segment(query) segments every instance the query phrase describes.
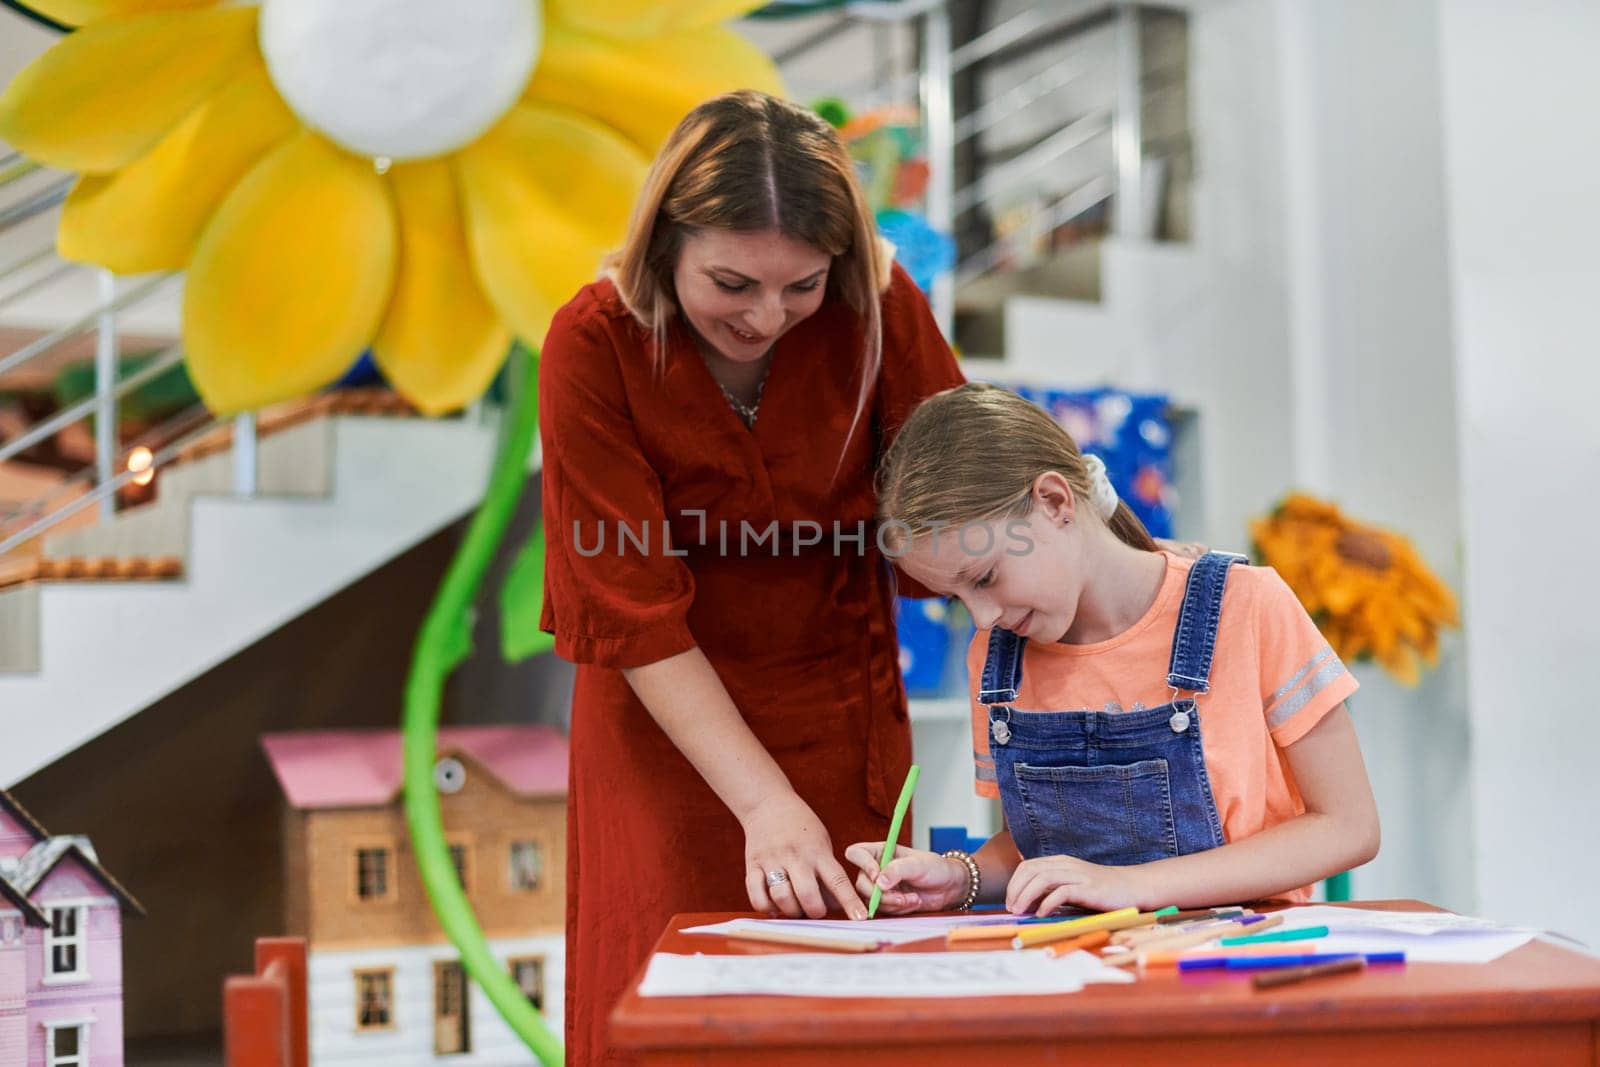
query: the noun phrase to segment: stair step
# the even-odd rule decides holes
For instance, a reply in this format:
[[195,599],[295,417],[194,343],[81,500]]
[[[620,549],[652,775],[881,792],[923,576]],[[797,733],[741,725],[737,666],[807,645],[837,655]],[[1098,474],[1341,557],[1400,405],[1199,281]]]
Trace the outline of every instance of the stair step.
[[0,589],[32,582],[102,580],[143,580],[170,579],[182,577],[184,560],[177,555],[160,556],[111,556],[95,557],[75,556],[60,558],[39,557],[8,560],[0,563]]

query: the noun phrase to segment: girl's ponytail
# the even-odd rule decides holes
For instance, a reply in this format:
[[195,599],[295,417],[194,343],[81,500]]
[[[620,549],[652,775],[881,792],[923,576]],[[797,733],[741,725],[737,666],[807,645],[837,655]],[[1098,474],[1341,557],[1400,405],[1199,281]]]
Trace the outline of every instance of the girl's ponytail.
[[1139,518],[1131,511],[1126,502],[1119,499],[1116,511],[1107,524],[1112,533],[1125,544],[1141,550],[1154,552],[1158,549],[1152,537]]
[[[1025,516],[1031,509],[1034,483],[1041,474],[1053,470],[1066,479],[1081,503],[1080,514],[1092,514],[1093,489],[1084,457],[1069,434],[1042,409],[1009,390],[982,383],[969,383],[931,396],[911,414],[884,457],[879,470],[879,507],[887,551],[902,551],[910,539],[931,529]],[[1146,528],[1121,500],[1107,526],[1124,543],[1147,552],[1158,550]]]

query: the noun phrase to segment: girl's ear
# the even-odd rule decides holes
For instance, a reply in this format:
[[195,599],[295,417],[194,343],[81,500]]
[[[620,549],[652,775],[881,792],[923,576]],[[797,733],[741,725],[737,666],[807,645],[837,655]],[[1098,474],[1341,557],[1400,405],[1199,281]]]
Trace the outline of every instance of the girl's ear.
[[1051,524],[1069,524],[1075,517],[1076,497],[1071,485],[1058,471],[1047,471],[1036,477],[1032,493],[1035,509]]

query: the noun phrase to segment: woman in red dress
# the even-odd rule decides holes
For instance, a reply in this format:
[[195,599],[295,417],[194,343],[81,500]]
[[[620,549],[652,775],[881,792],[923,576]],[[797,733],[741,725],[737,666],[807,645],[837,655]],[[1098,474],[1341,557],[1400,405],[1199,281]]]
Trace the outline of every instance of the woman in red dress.
[[544,516],[549,537],[543,627],[555,635],[557,654],[578,664],[572,711],[568,851],[566,1030],[569,1064],[623,1062],[605,1046],[607,1015],[674,912],[754,909],[793,916],[866,912],[835,851],[850,841],[882,839],[912,752],[893,618],[895,583],[876,542],[873,472],[877,458],[912,406],[963,378],[920,293],[880,246],[850,160],[832,129],[806,109],[747,91],[713,99],[687,116],[657,158],[609,278],[585,287],[553,320],[540,365]]

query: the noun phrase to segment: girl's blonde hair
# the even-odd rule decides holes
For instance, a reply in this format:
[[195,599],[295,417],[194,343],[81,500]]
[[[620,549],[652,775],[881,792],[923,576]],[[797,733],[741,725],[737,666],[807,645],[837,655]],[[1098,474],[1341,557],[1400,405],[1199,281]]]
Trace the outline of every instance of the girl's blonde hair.
[[831,125],[808,109],[751,89],[718,96],[696,107],[676,127],[652,165],[630,221],[625,243],[605,264],[622,299],[637,320],[653,333],[655,366],[664,365],[668,324],[679,309],[672,278],[684,240],[703,228],[758,232],[775,230],[832,256],[826,294],[842,299],[861,316],[866,337],[856,418],[858,422],[882,361],[880,295],[889,280],[890,259],[880,247],[873,218],[857,180],[855,166]]
[[[1094,514],[1090,481],[1082,455],[1075,442],[1046,412],[1012,391],[982,383],[969,383],[938,393],[921,403],[907,420],[880,464],[878,493],[884,548],[895,555],[904,551],[912,538],[943,527],[955,528],[970,522],[993,522],[1024,517],[1032,510],[1033,487],[1039,475],[1055,470],[1069,483],[1079,503],[1078,516]],[[1124,544],[1155,552],[1154,540],[1139,520],[1121,500],[1107,526]]]

